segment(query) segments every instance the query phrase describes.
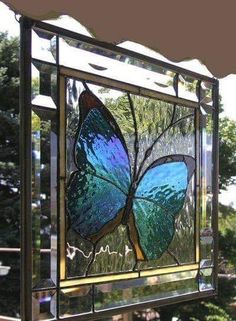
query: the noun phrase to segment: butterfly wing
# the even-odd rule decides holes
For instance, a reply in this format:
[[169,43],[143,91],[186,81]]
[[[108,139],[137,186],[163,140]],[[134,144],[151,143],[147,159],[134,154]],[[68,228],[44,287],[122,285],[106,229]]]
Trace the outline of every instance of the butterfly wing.
[[98,98],[87,90],[81,94],[80,104],[82,119],[75,143],[74,152],[76,165],[78,170],[72,174],[67,191],[67,206],[72,228],[84,238],[89,240],[95,242],[119,224],[122,216],[122,209],[125,204],[128,190],[130,183],[130,163],[126,146],[118,126],[113,117]]
[[157,259],[166,251],[174,235],[175,227],[175,219],[177,215],[183,207],[189,181],[195,169],[195,161],[192,157],[179,155],[175,155],[162,158],[153,163],[146,171],[140,180],[133,203],[133,213],[134,223],[138,237],[140,246],[145,259]]

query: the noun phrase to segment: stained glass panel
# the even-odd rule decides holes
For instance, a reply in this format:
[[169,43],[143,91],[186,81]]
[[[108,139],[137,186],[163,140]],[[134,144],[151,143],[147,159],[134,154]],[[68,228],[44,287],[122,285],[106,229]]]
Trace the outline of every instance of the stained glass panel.
[[[105,119],[104,114],[94,109],[89,113],[80,130],[80,143],[75,128],[79,126],[80,112],[78,101],[82,101],[84,93],[83,83],[68,78],[67,83],[67,176],[68,182],[66,210],[69,215],[67,238],[67,272],[69,277],[103,273],[125,272],[159,266],[178,265],[182,263],[191,263],[195,261],[194,247],[195,237],[194,208],[194,178],[190,172],[194,169],[194,114],[187,108],[173,105],[156,100],[124,93],[119,91],[89,84],[89,88],[95,92],[101,101],[105,104],[110,116],[109,124]],[[154,220],[161,219],[161,210],[156,204],[152,211],[149,205],[138,199],[143,196],[148,185],[147,180],[156,174],[149,170],[135,195],[137,199],[133,204],[134,217],[127,225],[120,224],[119,208],[125,207],[126,199],[132,176],[139,167],[141,177],[152,163],[158,158],[158,150],[160,155],[184,154],[188,163],[180,162],[179,157],[171,159],[163,158],[163,163],[170,161],[170,163],[156,166],[157,170],[165,170],[158,175],[167,176],[173,171],[172,166],[183,172],[185,193],[179,196],[180,204],[178,209],[175,203],[177,218],[173,216],[165,227],[159,223],[155,225],[161,230],[154,232],[157,236],[163,228],[167,229],[170,235],[160,248],[159,258],[154,256],[151,260],[136,260],[138,256],[142,257],[139,247],[134,245],[136,236],[132,235],[132,220],[136,220],[137,233],[145,238],[140,218],[138,213],[142,216],[140,209],[147,205],[145,212],[159,213]],[[80,182],[84,177],[77,174],[77,168],[82,168],[84,163],[83,156],[88,151],[88,160],[89,166],[84,168],[87,185],[82,186]],[[105,227],[110,231],[95,236],[96,249],[93,245],[92,236]],[[93,139],[90,133],[90,126],[96,132],[99,137],[104,137],[104,141]],[[111,117],[115,117],[113,127],[121,131],[117,137],[110,127]],[[108,132],[114,137],[109,140],[114,140],[113,145],[107,145],[106,141]],[[153,153],[145,158],[145,151],[153,145]],[[177,145],[176,141],[170,144],[177,135],[177,131],[181,142]],[[83,212],[84,218],[77,222],[79,210]],[[159,141],[155,138],[160,136],[162,142],[160,148],[155,148]],[[94,221],[100,211],[105,218]],[[85,201],[83,189],[91,194]],[[171,250],[165,250],[172,238],[176,239],[170,245]],[[107,222],[114,219],[115,229]],[[172,183],[167,179],[166,184],[171,184],[178,179],[173,177]],[[187,184],[187,171],[192,183]],[[96,169],[96,175],[90,172],[92,167]],[[105,207],[98,210],[101,201]],[[154,182],[153,187],[148,187],[150,191],[157,186]],[[139,130],[135,131],[134,122]],[[170,232],[174,223],[175,229]],[[142,147],[137,146],[137,140]],[[106,203],[107,197],[111,203]],[[161,148],[165,144],[166,150]],[[90,211],[94,205],[94,212]],[[99,149],[102,154],[97,154]]]
[[216,289],[214,232],[216,234],[216,220],[214,211],[217,207],[216,187],[216,160],[215,113],[217,109],[215,80],[127,50],[120,47],[101,43],[91,37],[81,36],[52,25],[44,31],[43,24],[34,23],[32,34],[31,68],[29,74],[29,81],[32,122],[31,144],[32,148],[32,174],[28,188],[32,198],[32,242],[31,251],[26,253],[32,256],[32,296],[34,320],[66,318],[100,318],[108,309],[116,313],[127,307],[136,309],[143,304],[148,307],[184,299],[213,295]]

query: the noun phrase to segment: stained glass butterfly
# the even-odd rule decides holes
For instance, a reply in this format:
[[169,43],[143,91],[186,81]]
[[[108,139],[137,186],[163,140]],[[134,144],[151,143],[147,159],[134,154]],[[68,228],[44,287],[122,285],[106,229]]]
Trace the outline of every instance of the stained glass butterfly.
[[75,138],[74,153],[74,161],[78,170],[71,174],[67,192],[67,207],[72,228],[83,238],[95,244],[103,237],[114,230],[118,226],[122,224],[127,226],[129,238],[135,254],[138,261],[157,259],[167,250],[175,232],[175,218],[183,207],[188,185],[195,168],[195,161],[192,157],[183,155],[173,155],[157,159],[140,175],[132,173],[127,146],[120,129],[113,116],[100,100],[87,88],[81,94],[79,99],[80,113],[80,124]]

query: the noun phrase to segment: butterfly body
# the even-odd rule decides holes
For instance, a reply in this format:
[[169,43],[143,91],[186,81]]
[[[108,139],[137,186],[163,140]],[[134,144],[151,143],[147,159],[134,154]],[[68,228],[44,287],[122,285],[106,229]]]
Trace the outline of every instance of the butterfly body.
[[[67,206],[72,228],[83,238],[95,244],[103,237],[111,232],[121,224],[126,226],[129,238],[137,260],[144,260],[157,259],[167,250],[175,231],[175,218],[183,207],[188,185],[195,168],[195,161],[192,157],[183,155],[170,155],[158,159],[144,170],[143,165],[152,152],[152,148],[148,148],[144,155],[144,159],[139,168],[137,168],[137,161],[131,169],[128,149],[120,129],[112,115],[97,97],[86,89],[80,96],[81,121],[75,141],[74,152],[75,163],[78,171],[72,173],[67,192]],[[138,149],[138,139],[135,143],[136,153]]]
[[123,225],[127,225],[128,219],[129,221],[129,216],[132,210],[133,204],[133,200],[135,193],[135,188],[134,184],[131,184],[130,187],[127,197],[126,202],[124,209],[124,213],[122,219],[122,223]]

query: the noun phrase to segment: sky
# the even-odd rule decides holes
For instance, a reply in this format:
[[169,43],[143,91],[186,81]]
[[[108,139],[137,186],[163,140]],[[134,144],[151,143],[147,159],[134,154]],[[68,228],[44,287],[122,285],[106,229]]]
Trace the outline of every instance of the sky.
[[[220,94],[222,98],[222,102],[224,107],[224,112],[221,116],[226,116],[231,119],[236,121],[236,75],[231,74],[226,77],[219,80],[219,86]],[[152,55],[161,60],[167,61],[173,64],[178,65],[191,70],[210,76],[212,76],[208,69],[197,60],[185,61],[179,63],[175,63],[169,60],[163,56],[148,49],[140,45],[134,43],[130,43],[126,42],[121,46],[128,46],[131,50],[143,52],[141,53],[146,54]],[[0,31],[8,31],[9,36],[19,36],[19,24],[16,20],[13,12],[4,4],[0,1]],[[222,192],[220,196],[220,201],[225,204],[231,203],[236,209],[236,186],[231,186],[227,192]],[[84,34],[88,34],[85,28],[72,19],[70,19],[69,22],[70,29]],[[64,28],[68,27],[65,22],[63,26]]]

